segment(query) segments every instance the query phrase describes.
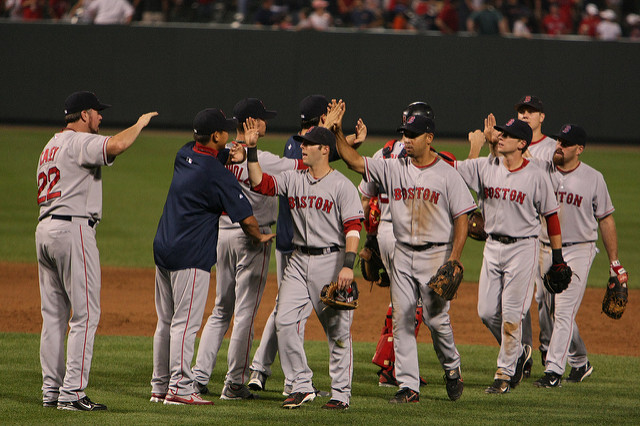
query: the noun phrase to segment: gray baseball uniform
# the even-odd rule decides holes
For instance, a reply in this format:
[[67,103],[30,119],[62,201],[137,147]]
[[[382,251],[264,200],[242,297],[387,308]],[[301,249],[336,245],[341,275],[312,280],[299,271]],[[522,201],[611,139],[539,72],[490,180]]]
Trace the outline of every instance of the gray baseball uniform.
[[[279,353],[284,376],[292,380],[292,393],[313,393],[312,372],[307,363],[303,343],[299,335],[299,327],[311,313],[308,306],[312,305],[328,338],[330,358],[329,371],[332,381],[331,398],[348,404],[351,392],[353,357],[350,329],[353,318],[353,311],[336,310],[328,308],[321,302],[319,296],[323,286],[335,280],[343,265],[345,242],[345,228],[354,223],[358,225],[363,218],[362,207],[355,186],[340,172],[333,170],[320,179],[314,179],[308,171],[286,172],[273,177],[274,188],[259,190],[266,194],[287,196],[294,226],[293,243],[296,247],[286,267],[279,291],[277,304],[276,325]],[[265,178],[261,186],[265,187]]]
[[483,262],[479,283],[478,312],[483,322],[490,330],[500,345],[495,379],[510,380],[514,375],[517,361],[523,350],[521,340],[522,329],[521,322],[531,303],[535,276],[538,272],[540,216],[547,216],[557,211],[558,207],[548,175],[540,168],[525,159],[521,167],[511,171],[503,164],[504,158],[489,157],[457,162],[456,167],[469,187],[476,191],[480,200],[485,220],[485,230],[489,235],[483,251]]
[[[216,295],[215,306],[204,327],[193,372],[198,383],[207,385],[215,365],[219,349],[233,315],[234,323],[228,350],[228,369],[225,379],[225,384],[244,384],[249,375],[250,355],[254,332],[253,325],[266,283],[271,251],[271,243],[256,246],[244,233],[238,223],[233,223],[224,215],[220,220],[217,254],[218,262],[216,266]],[[262,233],[270,233],[277,216],[277,198],[265,196],[250,190],[246,160],[242,163],[226,166],[237,178],[251,204]],[[276,175],[288,170],[304,167],[300,160],[282,158],[269,152],[258,151],[259,161],[265,172]]]
[[[576,168],[567,172],[560,171],[550,162],[540,162],[549,174],[560,208],[559,217],[562,230],[563,250],[564,259],[574,272],[568,288],[559,294],[550,294],[545,288],[544,293],[553,321],[553,330],[548,349],[545,372],[552,372],[560,375],[564,373],[567,360],[572,367],[580,368],[588,362],[586,348],[579,334],[575,319],[585,291],[589,271],[596,253],[595,243],[597,239],[598,221],[613,213],[614,209],[602,174],[585,163],[580,162]],[[551,265],[551,251],[546,233],[541,239],[544,250],[541,265],[548,270]]]
[[460,366],[460,356],[456,347],[448,313],[450,303],[433,292],[427,285],[429,280],[449,257],[452,247],[454,219],[475,209],[476,205],[461,176],[443,161],[438,158],[430,165],[420,168],[413,165],[410,158],[388,160],[365,158],[365,171],[364,176],[367,181],[377,183],[388,196],[390,213],[393,220],[393,234],[397,242],[393,256],[393,267],[391,271],[391,298],[393,306],[393,325],[396,377],[400,388],[409,388],[418,393],[420,384],[417,345],[415,335],[415,314],[419,296],[423,302],[423,320],[430,329],[436,354],[444,370],[454,370]]
[[[43,378],[43,402],[74,401],[84,398],[91,366],[94,338],[100,315],[100,296],[101,280],[99,254],[96,242],[95,224],[100,221],[102,213],[102,191],[101,166],[110,165],[106,152],[108,137],[66,129],[54,135],[42,151],[37,170],[39,221],[35,234],[43,324],[41,333],[40,354]],[[67,356],[65,365],[65,336],[68,326]]]
[[[539,338],[540,346],[540,350],[546,352],[551,336],[553,326],[547,308],[543,290],[544,288],[542,278],[548,269],[548,264],[545,270],[542,261],[542,255],[545,251],[545,247],[541,246],[540,259],[540,274],[536,274],[535,281],[535,291],[534,295],[538,309],[538,315],[540,330]],[[532,157],[551,162],[556,149],[556,140],[548,136],[544,136],[543,138],[537,141],[532,141],[527,150]],[[531,319],[530,310],[527,312],[522,324],[522,342],[533,346]]]

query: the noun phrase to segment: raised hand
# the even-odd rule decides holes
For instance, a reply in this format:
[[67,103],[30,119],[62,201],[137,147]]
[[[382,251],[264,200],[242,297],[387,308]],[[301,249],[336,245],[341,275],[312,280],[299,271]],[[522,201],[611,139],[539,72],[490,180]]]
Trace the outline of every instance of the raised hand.
[[243,123],[243,126],[245,138],[244,142],[246,143],[248,147],[256,147],[259,136],[258,121],[250,117]]

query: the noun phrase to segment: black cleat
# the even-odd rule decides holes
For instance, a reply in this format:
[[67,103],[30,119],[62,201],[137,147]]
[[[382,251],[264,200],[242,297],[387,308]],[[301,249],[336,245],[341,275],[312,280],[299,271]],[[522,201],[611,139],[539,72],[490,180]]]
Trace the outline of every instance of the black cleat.
[[561,376],[555,373],[551,372],[546,372],[544,376],[538,380],[533,383],[535,387],[544,388],[561,387]]
[[107,406],[105,405],[92,402],[87,396],[75,401],[58,401],[57,408],[58,410],[81,411],[96,411],[107,410]]
[[523,347],[523,354],[519,357],[517,362],[514,376],[511,378],[510,385],[511,388],[515,388],[521,381],[524,374],[524,366],[531,358],[532,349],[530,345],[526,344]]
[[593,371],[593,366],[588,362],[582,367],[578,368],[572,367],[569,376],[565,380],[566,382],[573,383],[578,383],[583,381],[587,377],[591,375]]
[[490,386],[486,388],[484,392],[488,394],[502,394],[506,393],[510,391],[510,385],[508,380],[496,379],[495,379],[493,384]]
[[445,372],[446,388],[448,396],[451,401],[455,401],[459,399],[462,395],[464,386],[463,381],[461,376],[460,367],[452,370],[448,370]]
[[419,402],[419,393],[416,392],[409,388],[405,387],[401,388],[389,402],[390,403],[394,404],[411,403],[415,403]]

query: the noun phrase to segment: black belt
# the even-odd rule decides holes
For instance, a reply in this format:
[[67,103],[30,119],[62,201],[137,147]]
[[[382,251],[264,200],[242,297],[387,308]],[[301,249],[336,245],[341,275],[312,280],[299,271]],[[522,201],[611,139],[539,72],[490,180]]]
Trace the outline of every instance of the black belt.
[[[73,221],[73,216],[65,215],[59,215],[54,214],[50,215],[51,218],[57,220],[69,221],[69,222]],[[95,226],[96,222],[91,219],[86,219],[89,226],[93,228]],[[82,219],[84,218],[79,218]]]
[[331,253],[340,251],[340,246],[333,246],[321,248],[317,248],[304,246],[295,246],[295,248],[304,254],[311,255],[323,255]]
[[445,245],[448,243],[441,242],[437,243],[429,242],[429,243],[422,245],[413,245],[402,243],[405,245],[415,251],[423,251],[432,248],[432,247]]
[[[572,246],[578,244],[588,243],[592,243],[596,241],[584,241],[582,242],[576,242],[564,243],[563,242],[562,247],[567,247]],[[551,247],[550,243],[545,242],[541,241],[542,245],[543,245],[547,247]]]
[[513,237],[497,234],[489,234],[492,240],[497,241],[503,244],[512,244],[518,241],[531,238],[536,238],[537,236],[514,237]]

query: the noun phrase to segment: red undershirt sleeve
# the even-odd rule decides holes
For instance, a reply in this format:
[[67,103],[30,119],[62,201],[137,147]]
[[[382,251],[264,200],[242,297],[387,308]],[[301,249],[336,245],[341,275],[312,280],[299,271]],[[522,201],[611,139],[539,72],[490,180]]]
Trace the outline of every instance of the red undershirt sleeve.
[[343,231],[345,235],[350,231],[355,230],[359,232],[361,231],[362,227],[361,220],[359,219],[354,219],[348,221],[343,224]]
[[561,233],[561,229],[557,213],[555,212],[545,217],[547,224],[548,235],[551,236],[560,235]]
[[271,196],[276,195],[276,188],[275,179],[270,175],[263,173],[262,180],[260,184],[252,188],[252,190],[261,194]]

